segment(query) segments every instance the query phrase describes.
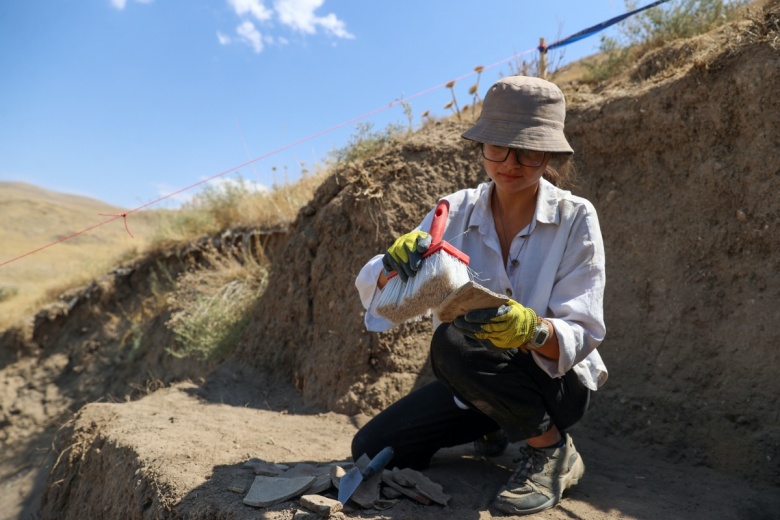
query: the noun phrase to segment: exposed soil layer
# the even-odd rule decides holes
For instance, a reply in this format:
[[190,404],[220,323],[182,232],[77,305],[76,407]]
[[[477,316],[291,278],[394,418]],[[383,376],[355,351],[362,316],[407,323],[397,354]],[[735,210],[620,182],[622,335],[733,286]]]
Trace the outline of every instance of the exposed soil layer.
[[[243,463],[251,458],[293,466],[299,463],[338,463],[347,456],[359,419],[307,407],[292,386],[272,382],[225,366],[206,388],[187,383],[160,390],[136,402],[118,404],[94,403],[83,408],[68,427],[64,444],[68,445],[51,475],[40,517],[73,520],[88,518],[165,519],[313,520],[319,517],[309,513],[295,499],[259,510],[241,503],[255,476]],[[780,508],[780,495],[770,486],[746,486],[708,468],[674,464],[655,459],[629,441],[594,437],[587,423],[575,430],[578,448],[586,462],[586,478],[568,492],[560,506],[533,517],[555,520],[635,519],[639,520],[772,519]],[[387,510],[360,510],[350,503],[337,518],[420,520],[516,518],[503,516],[491,508],[490,502],[512,472],[516,449],[490,460],[475,457],[469,445],[440,451],[425,474],[452,497],[446,506],[422,505],[404,497]],[[236,385],[255,390],[235,395]],[[338,492],[333,488],[323,493],[335,500]]]

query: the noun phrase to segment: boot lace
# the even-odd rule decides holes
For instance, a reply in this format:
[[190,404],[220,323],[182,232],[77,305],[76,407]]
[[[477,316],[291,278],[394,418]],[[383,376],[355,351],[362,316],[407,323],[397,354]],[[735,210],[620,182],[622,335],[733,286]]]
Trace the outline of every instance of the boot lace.
[[515,461],[519,465],[509,481],[520,484],[524,484],[530,476],[544,469],[547,458],[546,453],[542,450],[526,446],[519,449],[520,455]]

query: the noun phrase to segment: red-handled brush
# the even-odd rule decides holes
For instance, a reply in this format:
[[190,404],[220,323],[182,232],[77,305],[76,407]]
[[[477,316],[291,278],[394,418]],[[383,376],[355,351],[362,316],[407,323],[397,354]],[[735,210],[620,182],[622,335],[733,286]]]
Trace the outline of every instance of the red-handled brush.
[[402,282],[395,271],[388,272],[388,282],[377,297],[373,312],[393,323],[398,324],[423,315],[435,308],[452,292],[470,280],[468,268],[469,256],[442,239],[448,221],[449,201],[441,200],[436,207],[429,233],[432,239],[431,246],[422,256],[423,260],[422,266],[415,276],[409,278],[407,282]]

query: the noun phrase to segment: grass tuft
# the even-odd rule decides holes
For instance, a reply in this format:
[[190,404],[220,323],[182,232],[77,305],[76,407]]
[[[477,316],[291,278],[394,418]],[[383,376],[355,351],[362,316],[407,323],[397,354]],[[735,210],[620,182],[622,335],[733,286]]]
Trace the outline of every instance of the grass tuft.
[[6,301],[11,299],[16,296],[19,292],[17,288],[13,287],[4,287],[0,286],[0,302]]
[[165,325],[175,333],[178,346],[167,351],[172,355],[181,358],[191,357],[208,361],[220,361],[228,356],[240,339],[250,320],[254,306],[266,287],[268,279],[269,263],[262,253],[257,259],[248,252],[237,255],[212,250],[207,253],[205,265],[190,270],[180,276],[173,291],[169,293],[167,302],[171,310],[171,316]]
[[329,153],[329,161],[337,163],[345,163],[362,160],[379,152],[391,143],[402,136],[406,133],[404,127],[400,125],[391,123],[383,131],[374,131],[372,122],[360,122],[356,124],[356,132],[350,139],[346,145],[340,148],[335,149]]

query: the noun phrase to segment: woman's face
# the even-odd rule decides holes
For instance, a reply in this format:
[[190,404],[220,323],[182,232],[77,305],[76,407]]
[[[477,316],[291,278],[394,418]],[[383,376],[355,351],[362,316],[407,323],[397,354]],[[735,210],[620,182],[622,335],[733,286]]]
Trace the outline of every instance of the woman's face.
[[499,162],[489,160],[483,157],[483,165],[486,172],[500,190],[510,193],[518,193],[530,188],[534,189],[544,173],[551,158],[551,154],[544,154],[544,158],[539,166],[525,166],[518,161],[514,150],[503,161]]

